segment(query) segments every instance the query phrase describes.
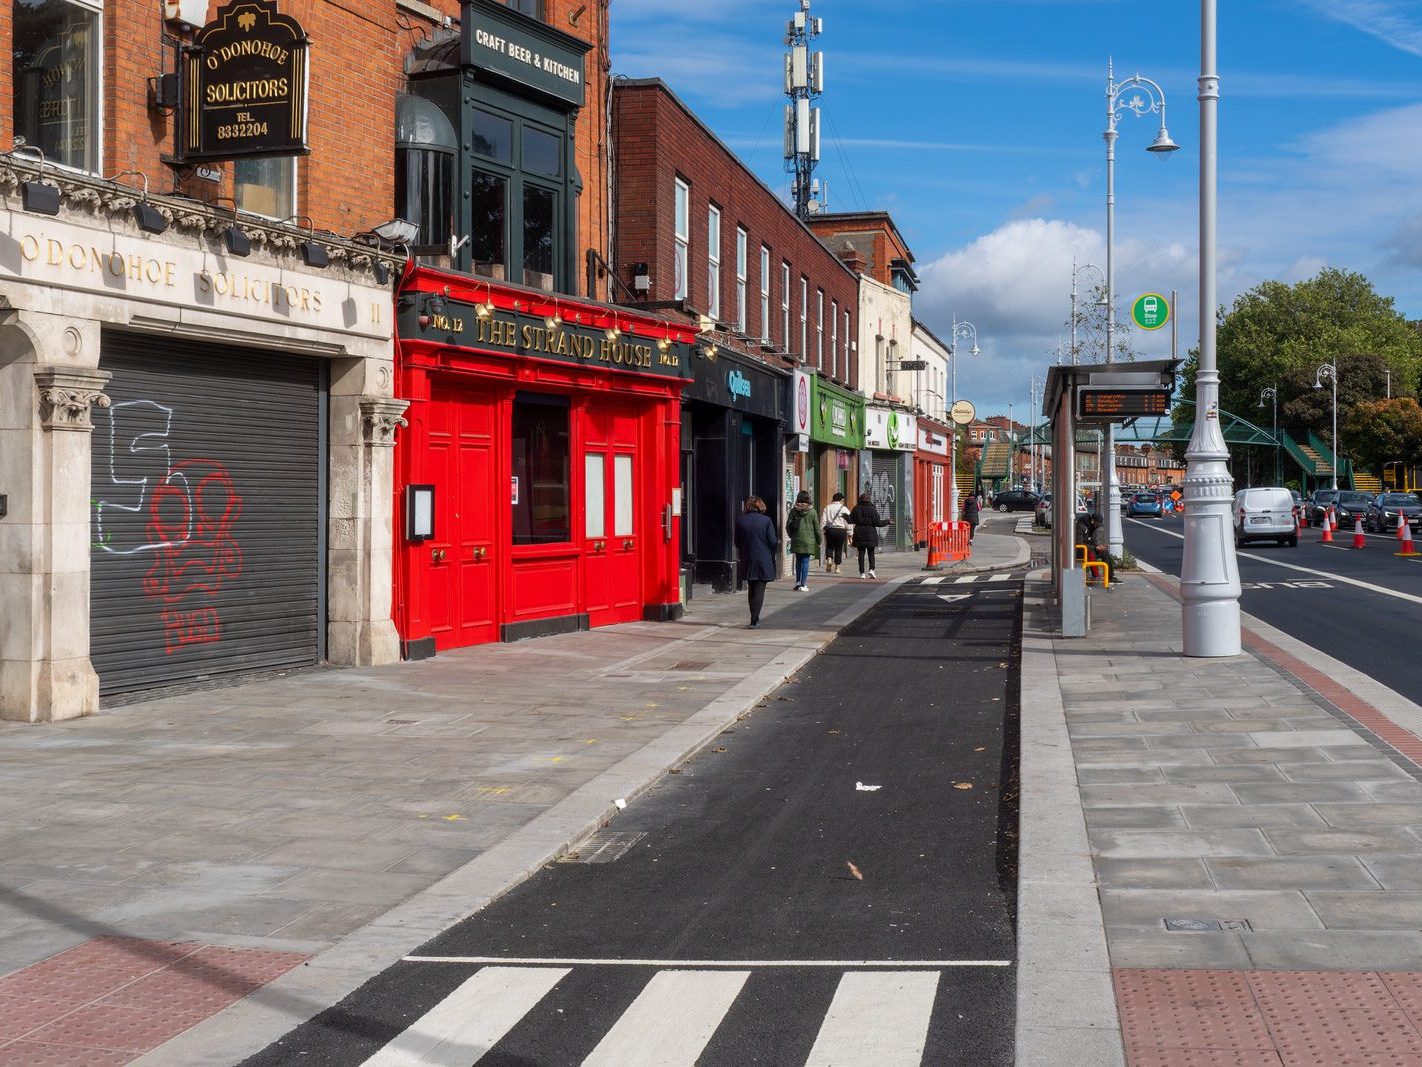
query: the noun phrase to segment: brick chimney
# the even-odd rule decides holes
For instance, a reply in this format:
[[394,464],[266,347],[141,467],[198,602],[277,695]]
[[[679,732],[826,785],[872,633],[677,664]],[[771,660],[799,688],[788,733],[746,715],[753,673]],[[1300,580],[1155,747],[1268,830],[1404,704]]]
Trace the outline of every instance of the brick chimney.
[[867,260],[847,239],[838,253],[839,257],[850,270],[858,274],[864,273],[867,265]]

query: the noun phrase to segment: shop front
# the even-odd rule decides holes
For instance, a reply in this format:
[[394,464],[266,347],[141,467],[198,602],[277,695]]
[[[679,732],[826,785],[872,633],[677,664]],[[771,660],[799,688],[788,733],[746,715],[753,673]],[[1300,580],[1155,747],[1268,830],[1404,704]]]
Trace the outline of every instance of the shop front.
[[395,579],[396,623],[406,657],[421,658],[449,649],[638,620],[679,618],[681,392],[691,372],[692,332],[630,311],[421,267],[407,275],[398,299],[398,392],[411,402],[397,451],[396,510],[400,522]]
[[890,524],[881,531],[881,546],[886,549],[905,549],[911,547],[914,511],[912,456],[917,447],[917,422],[914,414],[884,405],[868,404],[864,412],[865,450],[862,456],[862,491],[867,491],[880,516]]
[[927,544],[929,523],[949,521],[948,502],[950,451],[949,429],[920,417],[917,424],[917,449],[913,456],[915,509],[913,525],[913,537],[916,548]]
[[681,486],[687,509],[682,521],[682,556],[696,583],[708,583],[718,592],[732,591],[737,583],[733,527],[744,500],[753,494],[764,498],[773,515],[784,503],[779,499],[781,446],[785,423],[785,375],[751,359],[732,354],[723,345],[716,360],[696,358],[693,376],[683,395]]
[[221,238],[233,221],[196,203],[165,202],[173,225],[134,226],[132,203],[98,180],[66,177],[57,217],[9,207],[5,228],[15,255],[0,262],[9,309],[0,324],[0,541],[9,547],[0,557],[0,717],[33,721],[90,714],[110,698],[319,663],[372,664],[395,660],[398,649],[384,574],[390,566],[389,515],[393,439],[405,404],[392,399],[393,353],[389,290],[374,276],[390,267],[348,244],[323,245],[326,267],[311,267],[292,248],[291,233],[243,219],[248,254],[233,257]]
[[802,488],[810,489],[814,505],[821,510],[829,503],[834,493],[841,492],[851,504],[857,496],[860,478],[859,455],[864,446],[865,406],[864,396],[838,386],[821,377],[807,375],[809,382],[810,415],[808,441]]

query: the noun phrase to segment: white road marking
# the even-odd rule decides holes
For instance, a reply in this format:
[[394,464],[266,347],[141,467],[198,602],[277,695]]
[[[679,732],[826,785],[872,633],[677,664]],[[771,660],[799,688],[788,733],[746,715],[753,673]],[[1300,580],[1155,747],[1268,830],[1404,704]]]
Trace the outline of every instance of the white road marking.
[[477,956],[433,956],[409,955],[402,958],[404,962],[473,965],[498,965],[540,967],[619,966],[695,969],[832,968],[847,970],[887,968],[903,970],[972,967],[1009,967],[1013,960],[692,960],[600,958],[520,958]]
[[570,971],[565,968],[553,969],[491,966],[483,968],[364,1063],[366,1067],[416,1067],[423,1064],[438,1067],[467,1067],[481,1058]]
[[693,1066],[748,978],[750,971],[718,971],[684,970],[657,973],[583,1063],[583,1067],[624,1067],[629,1064],[655,1064],[661,1067]]
[[989,582],[1013,580],[1013,576],[1009,573],[995,573],[987,576],[986,580]]
[[971,598],[975,594],[967,593],[962,594],[937,594],[938,598],[950,603],[959,601]]
[[[1288,563],[1246,552],[1237,552],[1237,556],[1273,565],[1279,567],[1336,581],[1369,591],[1416,604],[1422,604],[1422,596],[1410,594],[1339,574]],[[1184,541],[1183,534],[1161,529],[1159,532]],[[1133,519],[1128,521],[1143,525],[1147,525]]]
[[936,585],[941,583],[945,580],[943,576],[925,578],[921,584],[928,585]]
[[970,584],[976,582],[978,578],[978,575],[967,575],[955,579],[954,584]]
[[939,976],[932,972],[848,973],[842,977],[805,1067],[841,1067],[848,1064],[872,1064],[876,1067],[895,1067],[921,1064]]

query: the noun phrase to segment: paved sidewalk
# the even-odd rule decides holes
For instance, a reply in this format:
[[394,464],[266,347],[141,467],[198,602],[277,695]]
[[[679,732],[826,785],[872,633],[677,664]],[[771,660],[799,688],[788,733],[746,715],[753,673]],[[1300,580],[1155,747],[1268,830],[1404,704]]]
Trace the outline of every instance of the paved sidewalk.
[[[785,580],[770,585],[761,629],[747,631],[745,597],[698,590],[683,621],[665,624],[638,623],[508,645],[490,645],[383,668],[314,671],[121,707],[92,718],[54,725],[0,724],[0,817],[0,1064],[44,1062],[127,1063],[150,1049],[152,1063],[231,1063],[325,1007],[416,945],[498,895],[616,813],[617,807],[748,711],[900,581],[921,571],[923,553],[885,553],[875,582],[812,573],[810,594],[795,594]],[[946,570],[969,571],[1024,566],[1026,547],[1016,538],[979,534],[972,559]]]
[[1018,1062],[1157,1064],[1418,1064],[1422,1059],[1422,802],[1422,709],[1370,679],[1246,615],[1245,655],[1216,661],[1180,656],[1180,609],[1173,577],[1132,573],[1110,591],[1093,593],[1093,627],[1084,640],[1053,639],[1042,584],[1037,586],[1024,641],[1021,901]]

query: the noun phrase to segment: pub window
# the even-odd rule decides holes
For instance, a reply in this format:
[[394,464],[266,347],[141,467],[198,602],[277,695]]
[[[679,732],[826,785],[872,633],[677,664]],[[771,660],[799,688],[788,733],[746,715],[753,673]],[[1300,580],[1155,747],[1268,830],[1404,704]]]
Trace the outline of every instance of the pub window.
[[801,362],[807,361],[808,355],[808,280],[802,275],[800,281],[800,302],[799,306],[800,340],[799,354]]
[[296,160],[292,157],[274,158],[238,160],[233,163],[233,184],[236,206],[241,210],[283,221],[296,215]]
[[839,376],[838,329],[839,314],[837,300],[832,300],[830,317],[831,331],[830,351],[831,371],[832,376]]
[[844,380],[848,383],[850,376],[850,320],[848,308],[843,313],[843,358],[844,356],[843,368]]
[[556,221],[555,193],[551,190],[525,183],[523,210],[523,284],[535,288],[552,291],[554,287],[554,236],[557,230]]
[[736,233],[736,330],[742,335],[746,334],[747,318],[747,277],[748,267],[747,244],[747,231],[739,226]]
[[507,214],[507,181],[503,177],[475,171],[471,191],[472,213],[471,242],[474,273],[501,280],[507,280],[507,263],[505,251],[505,225]]
[[823,290],[817,290],[816,295],[816,366],[823,370],[824,344],[824,295]]
[[708,210],[707,237],[707,264],[708,274],[707,297],[707,314],[714,319],[719,319],[721,308],[720,271],[721,211],[712,205]]
[[536,393],[519,392],[514,399],[511,425],[512,447],[512,519],[513,543],[517,545],[565,543],[571,541],[571,516],[569,406],[567,398]]
[[99,164],[99,98],[101,15],[96,9],[62,0],[16,0],[13,12],[12,81],[14,97],[13,126],[15,138],[39,149],[47,161],[82,170],[97,171]]
[[770,344],[770,303],[771,297],[770,266],[770,250],[762,245],[760,252],[760,312],[761,342],[764,346]]
[[689,186],[678,178],[675,183],[675,290],[674,299],[681,300],[688,296],[689,237]]
[[500,0],[505,6],[536,19],[543,20],[545,13],[544,0]]
[[475,107],[472,111],[472,134],[474,151],[478,154],[508,164],[513,163],[513,124],[512,119]]

